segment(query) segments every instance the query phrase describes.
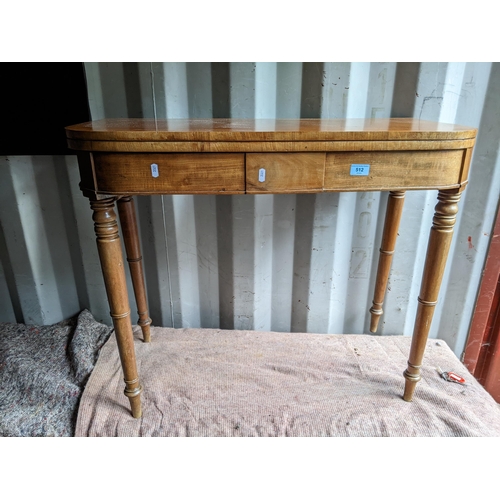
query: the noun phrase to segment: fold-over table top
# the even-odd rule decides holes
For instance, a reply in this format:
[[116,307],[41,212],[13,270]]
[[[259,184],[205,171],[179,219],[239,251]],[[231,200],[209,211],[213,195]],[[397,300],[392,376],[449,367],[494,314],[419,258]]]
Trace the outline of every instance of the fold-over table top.
[[73,141],[200,141],[206,142],[221,141],[239,142],[244,141],[406,141],[454,140],[475,139],[476,129],[459,125],[427,121],[409,118],[394,118],[390,119],[348,119],[344,120],[322,119],[173,119],[166,120],[142,119],[105,119],[66,127],[67,138]]

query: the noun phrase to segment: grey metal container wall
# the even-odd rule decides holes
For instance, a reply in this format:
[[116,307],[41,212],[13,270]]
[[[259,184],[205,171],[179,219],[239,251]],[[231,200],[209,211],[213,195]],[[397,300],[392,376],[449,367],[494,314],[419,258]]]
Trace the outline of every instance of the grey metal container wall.
[[[137,204],[151,316],[155,325],[171,326],[341,333],[367,333],[387,193],[332,193],[316,195],[190,196],[137,197]],[[500,123],[500,64],[477,63],[85,63],[92,120],[106,117],[191,118],[229,117],[238,118],[332,118],[411,117],[473,126],[479,129],[468,185],[462,198],[455,234],[430,336],[444,339],[459,357],[464,349],[498,204],[500,186],[499,151]],[[1,157],[0,180],[0,320],[47,324],[65,319],[88,307],[99,321],[110,322],[88,202],[80,193],[76,157]],[[416,311],[419,281],[437,192],[408,192],[379,333],[411,335]],[[137,320],[131,295],[132,321]]]

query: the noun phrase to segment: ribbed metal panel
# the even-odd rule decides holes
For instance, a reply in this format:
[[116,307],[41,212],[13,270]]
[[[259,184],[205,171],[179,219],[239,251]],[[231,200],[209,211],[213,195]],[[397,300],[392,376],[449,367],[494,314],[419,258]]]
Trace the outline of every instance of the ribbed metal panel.
[[[371,305],[387,193],[332,193],[315,195],[195,196],[136,197],[151,315],[155,325],[339,333],[367,333],[369,325],[368,310]],[[478,127],[479,133],[470,171],[470,182],[462,198],[455,235],[430,336],[445,339],[459,356],[464,349],[500,193],[499,143],[500,135],[500,64],[481,63],[85,63],[92,119],[115,117],[182,118],[234,117],[245,118],[314,118],[413,117]],[[47,324],[67,318],[87,306],[99,320],[110,322],[88,203],[79,190],[76,156],[62,157],[3,157],[0,172],[0,320]],[[437,192],[408,192],[379,333],[412,335],[421,275]]]

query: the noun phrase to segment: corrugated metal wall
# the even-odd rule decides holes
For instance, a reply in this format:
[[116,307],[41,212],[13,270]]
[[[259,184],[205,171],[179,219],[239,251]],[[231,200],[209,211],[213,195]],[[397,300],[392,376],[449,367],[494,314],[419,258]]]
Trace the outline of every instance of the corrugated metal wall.
[[[137,204],[151,316],[155,325],[339,333],[367,333],[387,193],[331,193],[317,195],[187,196],[137,197]],[[499,143],[500,135],[500,64],[480,63],[85,63],[92,119],[113,117],[202,118],[217,117],[262,118],[317,118],[410,117],[462,124],[479,128],[468,187],[463,195],[453,244],[430,336],[444,338],[459,356],[464,348],[500,193]],[[76,157],[1,157],[0,180],[0,320],[47,324],[69,317],[87,306],[98,319],[109,323],[108,308],[99,264],[88,201],[80,194]],[[408,192],[380,328],[381,334],[412,334],[421,272],[437,192]]]

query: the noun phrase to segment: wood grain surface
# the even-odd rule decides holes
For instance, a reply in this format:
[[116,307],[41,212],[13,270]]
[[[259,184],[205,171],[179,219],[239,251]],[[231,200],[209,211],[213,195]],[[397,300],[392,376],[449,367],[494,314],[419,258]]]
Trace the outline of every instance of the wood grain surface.
[[[464,153],[461,149],[457,151],[427,151],[390,153],[380,152],[328,153],[326,157],[325,183],[324,187],[325,191],[369,190],[403,190],[409,188],[434,188],[459,186],[464,158]],[[356,177],[350,176],[350,168],[351,164],[370,164],[369,175]]]
[[[255,193],[296,193],[319,192],[323,191],[325,164],[326,153],[251,153],[246,155],[246,192],[250,194]],[[264,179],[259,180],[259,173],[262,169],[264,173]]]
[[477,135],[474,128],[452,124],[438,123],[410,118],[393,118],[389,119],[354,119],[344,120],[328,119],[282,119],[278,120],[252,119],[179,119],[163,120],[143,119],[106,119],[65,127],[68,139],[110,141],[237,141],[328,141],[341,140],[345,141],[358,140],[376,141],[397,140],[442,140],[473,139]]
[[[109,193],[179,193],[183,194],[208,193],[216,194],[245,193],[244,160],[244,154],[167,154],[163,155],[147,154],[94,154],[94,160],[98,191]],[[158,177],[152,176],[151,164],[156,164],[158,169]]]
[[[376,330],[382,307],[405,191],[415,189],[439,189],[439,193],[426,257],[412,344],[405,376],[404,400],[411,401],[418,381],[426,342],[449,250],[461,192],[465,188],[476,134],[474,128],[402,118],[398,119],[320,120],[244,120],[232,119],[182,120],[108,119],[66,127],[69,148],[79,151],[82,193],[90,198],[94,216],[98,248],[126,383],[125,395],[129,397],[133,416],[137,418],[141,415],[140,388],[131,337],[130,313],[119,238],[113,206],[116,198],[125,196],[120,205],[128,254],[138,286],[136,291],[139,313],[145,327],[149,326],[137,232],[129,194],[212,194],[305,193],[329,191],[391,191],[374,298],[372,331]],[[366,175],[353,175],[352,164],[366,166]]]

